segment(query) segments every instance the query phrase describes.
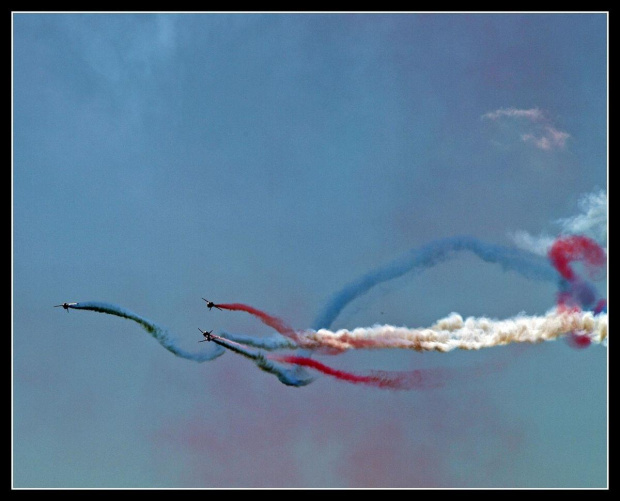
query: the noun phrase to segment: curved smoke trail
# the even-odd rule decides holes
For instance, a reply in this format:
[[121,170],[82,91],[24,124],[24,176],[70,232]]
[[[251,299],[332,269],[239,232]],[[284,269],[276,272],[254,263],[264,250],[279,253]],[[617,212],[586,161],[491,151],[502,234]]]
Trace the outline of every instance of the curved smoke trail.
[[78,303],[67,304],[67,308],[93,311],[112,315],[131,320],[138,323],[169,351],[179,357],[197,362],[202,362],[212,360],[222,355],[228,349],[254,361],[257,366],[263,371],[274,374],[284,384],[297,387],[309,384],[313,379],[306,376],[298,369],[284,367],[267,359],[261,352],[254,353],[246,349],[241,345],[216,336],[211,337],[217,346],[211,352],[191,353],[178,347],[168,331],[149,320],[135,313],[113,304],[101,302],[80,302]]
[[[593,342],[607,344],[607,315],[598,315],[606,306],[605,301],[600,299],[593,313],[559,308],[543,317],[521,316],[506,320],[464,318],[454,313],[427,329],[412,329],[390,326],[378,326],[333,332],[326,329],[307,331],[295,331],[280,319],[249,306],[237,303],[223,306],[227,309],[249,312],[295,342],[278,337],[260,339],[249,336],[227,335],[229,339],[270,350],[296,348],[330,350],[332,354],[351,349],[405,348],[420,351],[435,351],[446,352],[455,349],[469,350],[520,342],[534,343],[556,339],[564,334],[575,347],[587,347]],[[331,324],[346,305],[378,284],[401,276],[407,272],[427,268],[446,260],[454,251],[469,250],[485,261],[500,263],[505,269],[517,271],[527,277],[546,280],[557,280],[565,296],[572,298],[581,305],[593,304],[595,297],[592,285],[579,279],[570,266],[573,261],[584,261],[591,272],[605,263],[605,254],[595,242],[583,237],[574,236],[557,240],[549,253],[551,265],[540,257],[523,251],[484,243],[470,237],[457,237],[436,241],[411,251],[404,257],[365,275],[334,295],[314,324]],[[389,373],[385,372],[364,376],[333,369],[306,356],[271,356],[270,358],[310,368],[345,381],[395,389],[412,389],[419,380],[417,372]]]
[[[352,301],[366,293],[375,286],[402,276],[410,272],[418,272],[445,261],[460,251],[469,250],[485,262],[498,263],[506,270],[515,271],[528,278],[550,281],[560,281],[562,277],[557,273],[545,258],[524,250],[486,243],[469,236],[459,236],[433,241],[419,248],[414,248],[402,257],[368,273],[347,285],[331,297],[313,322],[312,330],[328,329],[346,306]],[[225,338],[241,343],[270,351],[298,347],[289,341],[278,336],[267,338],[257,338],[252,336],[224,333]],[[280,319],[249,306],[241,304],[217,305],[226,309],[246,311],[256,316],[280,333],[296,341],[296,331]]]
[[445,384],[446,377],[441,370],[419,370],[398,372],[384,371],[373,371],[368,375],[359,375],[332,368],[311,358],[295,356],[271,356],[270,358],[284,362],[311,368],[316,370],[322,373],[350,383],[359,384],[363,384],[380,388],[398,390],[422,390],[441,387]]
[[148,320],[143,317],[121,307],[113,304],[98,302],[80,302],[67,305],[68,308],[82,310],[86,310],[109,314],[128,319],[138,323],[158,341],[162,346],[175,355],[182,358],[198,362],[202,362],[212,360],[222,355],[226,351],[219,346],[210,352],[192,353],[184,350],[178,347],[167,330]]
[[312,382],[314,378],[307,377],[303,373],[300,377],[300,371],[295,368],[290,369],[283,367],[278,364],[273,362],[260,352],[253,352],[249,350],[243,345],[215,335],[211,335],[211,340],[220,346],[224,347],[249,359],[254,361],[258,368],[266,372],[273,374],[285,385],[297,387],[304,386]]
[[[210,336],[213,341],[255,361],[261,369],[274,374],[284,383],[293,386],[301,386],[313,381],[304,374],[303,367],[308,367],[343,381],[356,384],[363,384],[380,388],[399,390],[423,389],[434,388],[442,386],[447,378],[447,372],[443,370],[385,371],[374,371],[369,375],[362,375],[335,369],[308,357],[273,355],[265,356],[260,353],[251,352],[246,348],[250,344],[254,346],[266,346],[271,350],[284,348],[288,349],[299,348],[298,343],[286,338],[264,340],[248,336],[238,336],[233,340],[228,336]],[[240,303],[220,304],[214,305],[220,309],[248,312],[279,332],[297,340],[304,335],[303,331],[296,331],[281,319],[253,307]],[[344,351],[325,344],[316,343],[311,348],[332,354]],[[282,368],[274,365],[269,360],[284,362],[295,366],[283,375]],[[306,340],[306,347],[310,346]]]
[[323,328],[329,328],[345,307],[353,300],[366,293],[373,287],[379,284],[399,277],[411,272],[418,271],[432,267],[446,260],[456,253],[463,251],[470,251],[485,262],[500,264],[506,270],[516,271],[527,278],[549,281],[557,281],[560,277],[556,271],[545,258],[523,250],[485,243],[473,237],[467,236],[457,236],[434,241],[419,248],[413,249],[400,258],[382,267],[368,273],[346,286],[330,298],[313,323],[312,328],[316,330]]
[[606,263],[606,253],[597,243],[590,238],[578,235],[569,236],[557,239],[553,244],[548,253],[549,258],[554,266],[564,279],[571,281],[577,278],[576,274],[569,264],[574,261],[582,261],[586,265],[586,269],[593,279],[596,277],[597,273]]
[[244,311],[260,319],[265,324],[271,327],[281,334],[293,340],[296,339],[297,334],[296,330],[291,327],[278,317],[271,315],[251,306],[241,303],[237,303],[223,304],[219,303],[216,305],[219,309],[234,311]]

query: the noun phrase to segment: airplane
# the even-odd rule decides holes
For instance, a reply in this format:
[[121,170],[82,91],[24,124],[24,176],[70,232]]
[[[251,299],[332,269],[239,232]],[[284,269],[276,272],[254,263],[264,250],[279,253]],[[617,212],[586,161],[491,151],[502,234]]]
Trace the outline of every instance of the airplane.
[[212,329],[211,331],[202,331],[199,327],[198,330],[202,333],[205,338],[204,340],[197,341],[200,342],[211,341],[213,337],[212,333]]
[[206,300],[208,299],[202,298],[207,304],[207,306],[209,309],[210,310],[214,307],[220,310],[223,310],[218,305],[211,301]]
[[65,303],[58,305],[53,306],[56,307],[63,307],[67,312],[69,311],[69,307],[73,305],[74,305],[78,304],[74,302],[73,303],[69,303],[65,302]]

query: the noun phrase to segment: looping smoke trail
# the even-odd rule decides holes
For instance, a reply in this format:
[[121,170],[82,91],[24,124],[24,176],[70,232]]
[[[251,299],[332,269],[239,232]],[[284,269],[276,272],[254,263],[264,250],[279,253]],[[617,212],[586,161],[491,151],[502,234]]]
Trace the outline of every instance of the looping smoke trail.
[[165,348],[172,353],[182,358],[198,362],[202,362],[212,360],[222,355],[225,351],[222,347],[217,347],[213,350],[209,352],[193,353],[186,351],[178,347],[167,330],[148,320],[134,313],[119,306],[112,304],[100,302],[81,302],[68,305],[68,308],[82,310],[87,310],[114,315],[119,317],[128,319],[138,323],[148,332]]
[[346,286],[330,298],[323,309],[315,319],[312,326],[314,330],[329,328],[345,307],[356,298],[366,293],[373,287],[379,284],[399,277],[409,273],[429,268],[443,262],[456,253],[469,250],[485,262],[500,264],[506,270],[515,271],[528,278],[549,281],[557,281],[559,277],[557,273],[547,260],[542,257],[529,252],[518,249],[485,243],[469,236],[458,236],[434,241],[422,247],[413,249],[402,257],[378,269],[372,271]]
[[[607,303],[605,298],[597,299],[595,288],[576,274],[570,265],[574,261],[583,261],[591,278],[599,276],[606,262],[606,252],[597,242],[585,236],[574,235],[556,239],[548,252],[548,258],[564,279],[560,286],[560,290],[557,296],[558,311],[579,311],[583,308],[588,309],[593,309],[594,314],[599,314],[607,311]],[[593,342],[590,338],[579,331],[575,330],[569,333],[567,340],[572,347],[580,349],[588,347]]]
[[[594,322],[592,314],[579,314],[575,311],[569,312],[560,309],[543,317],[520,317],[503,321],[469,318],[464,321],[460,315],[453,314],[429,329],[410,329],[387,326],[332,332],[322,328],[314,331],[297,332],[278,318],[246,305],[233,304],[226,309],[247,311],[296,342],[301,348],[315,350],[328,348],[335,354],[350,349],[406,348],[421,351],[449,351],[453,349],[477,349],[516,342],[539,342],[553,339],[569,333],[572,345],[585,346],[593,342],[606,344],[607,332],[607,316],[598,316]],[[314,324],[330,324],[348,303],[366,292],[375,285],[413,270],[432,266],[448,258],[451,253],[468,249],[485,261],[501,263],[505,269],[511,269],[531,278],[559,280],[566,296],[579,298],[581,304],[593,304],[595,297],[592,286],[571,274],[572,279],[567,281],[566,269],[572,271],[568,265],[571,261],[580,259],[592,266],[600,266],[601,258],[597,245],[586,238],[576,238],[558,240],[550,253],[552,265],[558,269],[559,275],[537,256],[518,250],[486,244],[470,237],[456,237],[431,243],[386,266],[368,274],[347,286],[332,298]],[[363,376],[336,370],[303,356],[272,357],[276,359],[312,368],[346,381],[373,385],[379,387],[405,388],[406,377],[413,377],[411,372],[388,376]],[[235,340],[272,350],[294,347],[276,338],[258,339],[247,336],[231,336]],[[602,299],[597,305],[595,313],[600,313],[607,305]]]
[[[390,326],[378,326],[368,329],[343,330],[333,333],[323,328],[317,331],[295,332],[280,320],[250,307],[239,305],[289,337],[295,339],[302,348],[315,350],[328,348],[337,353],[350,349],[405,348],[420,351],[449,351],[453,349],[477,349],[516,342],[540,342],[566,335],[573,345],[583,347],[595,342],[606,344],[607,334],[607,315],[599,315],[606,307],[606,300],[599,300],[595,308],[596,320],[591,313],[581,314],[576,310],[569,311],[559,308],[557,312],[550,312],[544,317],[520,317],[503,321],[469,318],[464,321],[460,315],[453,314],[429,329],[409,329]],[[482,243],[470,237],[457,237],[431,243],[384,267],[366,275],[346,287],[333,297],[314,324],[330,325],[348,303],[379,283],[395,278],[415,269],[430,267],[446,259],[453,252],[468,249],[487,262],[497,262],[528,277],[547,280],[564,279],[559,281],[566,297],[577,298],[582,305],[592,305],[596,299],[592,285],[577,278],[568,265],[573,260],[583,260],[592,267],[601,266],[604,261],[604,255],[596,243],[584,237],[574,237],[558,240],[550,252],[550,261],[560,275],[555,274],[547,262],[543,264],[539,257],[525,252]],[[299,356],[273,357],[279,360],[315,369],[345,381],[369,384],[374,386],[404,389],[415,379],[413,372],[376,376],[362,376],[333,369],[308,357]],[[248,336],[235,338],[266,347],[272,350],[292,347],[276,338],[256,340]]]
[[597,299],[595,288],[576,274],[570,264],[574,261],[583,261],[590,277],[596,277],[602,274],[602,270],[606,262],[606,253],[595,241],[583,236],[569,236],[555,240],[548,253],[549,259],[563,278],[557,300],[558,307],[562,309],[592,309],[597,313],[606,308],[606,299]]
[[549,251],[548,255],[552,264],[562,276],[564,278],[569,281],[574,281],[577,277],[574,271],[569,264],[574,261],[582,261],[586,264],[586,268],[591,278],[595,278],[597,273],[606,264],[606,253],[595,241],[587,237],[578,235],[574,235],[557,239],[553,244]]

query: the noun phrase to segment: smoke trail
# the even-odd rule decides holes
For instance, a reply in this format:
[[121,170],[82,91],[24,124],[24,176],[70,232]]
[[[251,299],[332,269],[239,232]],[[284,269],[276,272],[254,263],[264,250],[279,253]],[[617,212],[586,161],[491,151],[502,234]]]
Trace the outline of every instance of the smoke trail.
[[543,257],[518,249],[485,243],[469,236],[458,236],[434,241],[422,247],[410,251],[402,257],[378,269],[372,271],[346,286],[330,298],[313,323],[313,329],[329,328],[344,308],[353,300],[366,293],[373,287],[379,284],[399,277],[407,273],[432,267],[446,260],[455,253],[468,250],[486,262],[499,264],[506,270],[513,270],[529,278],[548,281],[556,281],[559,277],[557,273]]
[[236,311],[244,311],[260,319],[265,324],[273,328],[281,334],[294,340],[296,339],[297,335],[296,331],[281,319],[277,317],[273,316],[253,307],[240,303],[232,303],[230,304],[217,304],[217,307],[227,310]]
[[221,330],[220,336],[228,340],[238,343],[244,344],[244,345],[271,351],[286,349],[295,349],[299,347],[298,344],[289,339],[276,334],[276,335],[269,337],[264,337],[260,338],[253,336],[242,334],[232,334]]
[[165,348],[172,353],[182,358],[198,362],[202,362],[212,360],[223,354],[225,350],[219,346],[210,352],[192,353],[184,350],[178,347],[167,330],[148,320],[130,311],[113,304],[98,302],[81,302],[67,305],[68,308],[82,310],[88,310],[113,315],[131,320],[138,323],[150,334]]
[[600,299],[596,305],[593,310],[594,314],[607,313],[607,303],[606,299]]
[[575,280],[577,276],[569,264],[574,261],[583,261],[586,265],[586,269],[591,277],[594,278],[599,269],[603,267],[606,263],[606,255],[604,250],[593,240],[585,236],[573,235],[556,240],[549,251],[548,255],[551,262],[564,279],[571,281]]
[[577,275],[570,265],[574,261],[584,261],[589,276],[594,277],[601,273],[601,270],[606,263],[606,252],[595,241],[583,236],[570,236],[557,239],[551,247],[548,253],[551,262],[563,278],[557,298],[558,307],[565,309],[588,309],[593,308],[596,314],[606,308],[606,299],[597,299],[596,289],[589,283]]
[[404,390],[411,390],[415,389],[420,390],[440,387],[444,385],[445,379],[439,370],[432,370],[426,371],[416,370],[408,372],[400,372],[372,371],[370,375],[359,375],[339,370],[334,369],[313,359],[307,357],[293,356],[271,356],[270,358],[284,362],[311,368],[319,371],[322,373],[350,383],[363,384],[385,389]]
[[141,316],[114,304],[99,302],[80,302],[67,304],[67,308],[92,311],[109,314],[137,322],[170,352],[184,359],[200,362],[212,360],[226,352],[225,348],[242,355],[254,361],[258,367],[262,370],[276,375],[281,382],[287,385],[299,387],[309,384],[313,379],[308,377],[298,369],[285,368],[269,360],[260,352],[253,353],[241,345],[212,334],[212,341],[218,346],[209,353],[191,353],[179,348],[171,338],[167,330]]
[[[298,367],[309,367],[342,380],[354,383],[358,383],[388,389],[398,389],[403,390],[436,388],[444,385],[446,377],[440,370],[417,370],[406,372],[372,371],[370,375],[360,375],[335,369],[307,357],[272,355],[265,357],[261,352],[252,352],[241,344],[219,336],[212,336],[212,340],[220,345],[255,361],[258,367],[267,372],[275,374],[282,383],[292,386],[302,386],[310,383],[314,379],[306,377],[300,378]],[[270,361],[276,361],[293,364],[297,368],[286,370]],[[252,342],[257,341],[250,336],[245,338]]]
[[304,386],[312,382],[313,378],[308,377],[295,368],[290,369],[283,367],[267,358],[261,351],[255,352],[250,351],[244,346],[240,344],[215,335],[211,335],[211,340],[217,344],[243,356],[253,361],[263,371],[273,374],[284,384],[290,386],[299,387]]
[[[295,374],[299,374],[301,367],[310,367],[324,373],[345,381],[373,386],[380,388],[399,389],[417,389],[436,388],[444,383],[440,381],[438,371],[423,372],[418,370],[409,372],[398,372],[374,371],[369,375],[360,375],[331,368],[307,357],[283,356],[272,356],[268,359],[294,364],[296,366],[293,370]],[[282,340],[266,339],[261,340],[250,336],[237,336],[233,342],[230,338],[222,338],[218,336],[212,339],[219,344],[254,360],[261,369],[275,374],[283,382],[290,385],[288,372],[284,381],[280,367],[274,370],[274,366],[260,353],[252,353],[240,343],[265,346],[270,349],[297,348],[296,344],[287,339]],[[279,318],[247,305],[239,303],[233,304],[217,304],[218,308],[234,311],[244,311],[253,315],[282,334],[297,340],[300,334]],[[331,347],[323,346],[317,346],[317,348],[332,352]],[[305,385],[312,380],[303,379]],[[295,376],[295,387],[299,385]]]
[[[287,324],[281,319],[251,306],[239,303],[232,304],[217,304],[218,308],[234,311],[245,311],[255,316],[268,325],[287,337],[275,336],[268,338],[259,338],[247,335],[236,335],[225,333],[221,333],[222,337],[231,341],[242,344],[271,351],[283,349],[295,349],[300,347],[297,341],[301,332],[294,329]],[[324,354],[336,354],[340,352],[325,346],[320,346],[315,348]]]
[[326,329],[315,331],[307,331],[300,335],[299,342],[301,347],[311,349],[322,347],[343,351],[354,349],[409,349],[419,351],[447,352],[455,349],[472,350],[515,343],[535,343],[552,340],[572,332],[591,342],[606,344],[608,329],[607,313],[595,315],[591,312],[554,310],[543,316],[519,316],[506,320],[496,320],[485,318],[463,318],[455,313],[439,321],[429,328],[414,329],[387,325],[349,330],[343,329],[334,332]]

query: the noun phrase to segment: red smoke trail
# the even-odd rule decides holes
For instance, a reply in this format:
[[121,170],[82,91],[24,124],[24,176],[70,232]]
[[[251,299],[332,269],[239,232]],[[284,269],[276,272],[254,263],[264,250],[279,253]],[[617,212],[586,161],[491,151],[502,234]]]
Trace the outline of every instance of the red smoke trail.
[[607,304],[606,299],[600,299],[595,307],[593,311],[595,313],[593,314],[598,314],[602,312],[607,306]]
[[444,382],[441,372],[436,370],[430,371],[425,371],[417,370],[409,372],[399,372],[373,371],[369,376],[359,375],[335,369],[325,365],[311,358],[296,356],[270,356],[269,358],[278,361],[312,368],[326,374],[341,380],[357,384],[364,384],[381,388],[400,390],[423,389],[435,388],[443,386]]
[[552,264],[556,269],[565,279],[571,281],[577,277],[569,264],[573,261],[584,261],[588,267],[589,273],[592,275],[600,268],[604,266],[606,262],[606,255],[604,250],[592,239],[582,236],[568,236],[570,237],[560,238],[555,241],[548,253],[549,258]]
[[571,332],[566,338],[567,343],[573,348],[578,349],[588,348],[591,344],[591,339],[586,335],[581,335],[574,332]]
[[295,340],[297,339],[297,334],[295,330],[279,318],[268,314],[251,306],[240,303],[232,303],[230,304],[217,304],[218,308],[234,311],[244,311],[260,319],[265,324],[273,328],[281,334]]

